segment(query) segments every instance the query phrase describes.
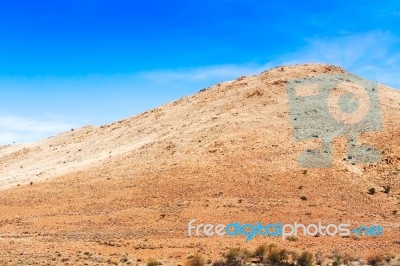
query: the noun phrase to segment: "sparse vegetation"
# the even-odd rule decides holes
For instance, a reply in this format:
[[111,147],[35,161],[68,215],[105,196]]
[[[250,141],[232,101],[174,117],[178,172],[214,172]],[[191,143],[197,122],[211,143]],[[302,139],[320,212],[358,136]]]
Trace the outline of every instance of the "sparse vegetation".
[[305,251],[301,253],[301,254],[297,259],[297,265],[300,266],[312,266],[313,264],[313,255],[310,253]]
[[376,253],[374,253],[367,256],[367,261],[369,265],[373,266],[377,266],[382,265],[382,264],[384,260],[384,256],[380,254]]
[[350,255],[348,254],[344,254],[342,257],[342,264],[350,266],[354,260],[355,262],[356,260],[356,259]]
[[211,265],[216,266],[226,266],[226,263],[222,260],[218,260],[216,261]]
[[153,258],[152,258],[150,259],[149,259],[146,265],[147,266],[158,266],[162,264],[157,260]]
[[389,253],[385,254],[383,258],[384,258],[384,259],[387,264],[391,264],[389,263],[396,257],[392,254]]
[[260,245],[262,246],[257,247],[253,254],[253,257],[258,258],[261,262],[264,261],[266,253],[268,249],[269,248],[265,245]]
[[[314,254],[307,251],[300,253],[276,246],[275,244],[266,245],[264,244],[259,246],[252,251],[240,248],[230,248],[227,253],[224,254],[224,260],[217,260],[211,265],[216,266],[244,266],[252,264],[252,265],[269,266],[314,266],[312,265],[340,266],[344,265],[349,266],[357,264],[361,266],[366,264],[372,266],[389,265],[397,257],[388,253],[383,255],[378,253],[374,253],[367,256],[365,261],[359,257],[355,257],[349,254],[342,254],[337,251],[330,257],[331,261],[326,262],[321,250]],[[185,266],[202,266],[206,265],[205,259],[199,254],[195,255],[191,255]],[[149,262],[146,266],[157,266],[160,264],[155,264],[149,265]],[[211,263],[210,260],[207,264]]]
[[261,97],[259,96],[263,96],[263,92],[262,91],[257,89],[258,90],[254,90],[254,91],[247,94],[247,98],[251,98],[256,96]]
[[227,253],[225,256],[227,266],[239,266],[244,265],[247,259],[251,257],[251,253],[248,250],[239,248],[231,248]]
[[274,246],[269,249],[268,254],[266,260],[267,264],[273,266],[277,266],[286,265],[289,258],[289,254],[287,250],[286,249],[282,249],[275,246]]
[[342,265],[342,256],[339,254],[335,254],[333,258],[332,265],[333,266],[338,266]]
[[[357,265],[361,266],[366,265],[370,266],[393,265],[398,265],[392,263],[396,260],[396,256],[390,253],[382,254],[376,252],[368,255],[365,260],[347,253],[340,253],[336,249],[332,254],[332,255],[326,258],[320,250],[314,254],[308,251],[302,251],[300,254],[295,251],[286,249],[273,244],[268,245],[262,244],[253,250],[237,247],[228,249],[228,251],[223,255],[223,259],[217,260],[213,262],[210,260],[206,260],[200,253],[189,255],[184,266],[203,266],[207,265],[218,266],[247,266],[251,265],[256,266],[311,266],[316,265],[323,266],[350,266]],[[146,265],[147,266],[158,266],[163,264],[154,259],[150,259]],[[397,259],[400,263],[400,258]],[[178,266],[182,266],[180,263]]]
[[186,261],[185,266],[204,266],[205,264],[205,260],[203,256],[200,254],[198,253],[196,254]]
[[377,192],[376,191],[375,188],[370,188],[369,187],[368,194],[373,195]]
[[323,255],[321,251],[318,251],[315,256],[316,258],[316,264],[319,265],[323,265],[324,260]]
[[286,239],[289,241],[293,241],[294,242],[298,241],[298,237],[295,235],[290,235],[292,236],[288,236]]

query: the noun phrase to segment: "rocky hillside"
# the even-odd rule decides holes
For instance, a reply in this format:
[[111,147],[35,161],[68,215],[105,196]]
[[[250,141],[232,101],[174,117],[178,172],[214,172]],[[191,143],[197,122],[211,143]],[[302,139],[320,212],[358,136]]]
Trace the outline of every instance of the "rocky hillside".
[[[118,261],[127,252],[130,260],[142,262],[151,257],[156,257],[168,262],[183,262],[188,254],[199,251],[213,260],[229,247],[238,245],[252,247],[261,243],[276,243],[294,250],[321,251],[327,255],[336,250],[364,257],[369,252],[390,252],[400,254],[400,125],[398,120],[400,113],[400,92],[379,84],[380,107],[382,115],[382,130],[378,132],[362,133],[359,140],[382,150],[382,161],[377,164],[349,164],[346,159],[347,138],[338,136],[333,142],[333,167],[321,169],[299,168],[297,160],[301,152],[320,145],[320,140],[295,141],[292,133],[286,84],[289,79],[348,72],[340,68],[328,65],[307,64],[274,68],[255,76],[241,77],[234,81],[217,84],[198,93],[136,116],[97,128],[88,126],[31,144],[6,146],[0,149],[0,234],[0,261],[6,262],[19,260],[38,263],[54,259],[54,263],[93,263]],[[296,241],[257,237],[249,243],[242,238],[214,237],[187,238],[187,222],[192,219],[205,223],[256,222],[350,223],[358,226],[362,225],[379,224],[385,228],[384,237],[335,238],[329,237],[301,237]]]

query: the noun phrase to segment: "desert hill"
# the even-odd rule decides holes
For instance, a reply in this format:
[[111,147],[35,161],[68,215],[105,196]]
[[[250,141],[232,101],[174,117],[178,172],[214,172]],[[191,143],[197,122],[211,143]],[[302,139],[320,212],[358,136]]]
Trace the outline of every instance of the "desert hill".
[[[346,162],[346,139],[341,137],[334,139],[333,167],[324,169],[303,169],[298,166],[297,159],[300,152],[319,145],[318,140],[296,141],[292,136],[286,86],[287,80],[301,77],[346,73],[342,68],[328,65],[308,64],[275,68],[257,75],[215,85],[200,92],[136,116],[97,128],[89,126],[61,134],[35,143],[0,147],[0,237],[0,261],[6,263],[19,261],[39,264],[51,258],[54,263],[75,265],[116,262],[126,253],[134,263],[153,257],[169,262],[183,262],[187,254],[200,251],[213,260],[228,248],[239,245],[251,247],[263,243],[276,243],[294,250],[322,251],[327,256],[335,250],[362,257],[371,252],[389,252],[400,255],[400,188],[400,127],[397,119],[400,113],[400,92],[379,84],[380,107],[382,114],[382,131],[363,133],[360,139],[382,150],[382,161],[377,164],[350,164]],[[367,237],[354,238],[300,237],[298,241],[285,241],[275,238],[258,237],[247,243],[243,238],[187,237],[187,222],[194,218],[200,223],[227,223],[238,221],[243,223],[270,222],[337,223],[344,222],[359,225],[379,224],[385,228],[385,236],[377,238]],[[372,195],[368,193],[372,187],[377,192]]]

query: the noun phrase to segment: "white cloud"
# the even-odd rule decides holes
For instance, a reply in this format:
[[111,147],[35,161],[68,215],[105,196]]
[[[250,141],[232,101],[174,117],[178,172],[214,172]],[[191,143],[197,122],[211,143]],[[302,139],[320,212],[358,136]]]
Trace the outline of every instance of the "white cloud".
[[63,130],[72,126],[70,124],[64,123],[57,121],[39,121],[31,119],[23,118],[15,116],[0,116],[0,126],[3,130],[12,131],[29,131],[39,133],[44,133]]
[[[152,93],[135,96],[142,99],[148,96],[147,101],[157,96],[149,96],[163,93],[162,98],[167,95],[171,98],[182,96],[182,90],[192,93],[201,88],[223,81],[231,80],[243,75],[250,75],[257,74],[265,70],[279,65],[316,62],[334,64],[342,67],[356,74],[396,88],[400,88],[400,80],[398,76],[400,72],[400,38],[390,32],[374,31],[361,34],[352,34],[345,31],[342,36],[331,38],[315,38],[307,39],[307,45],[287,54],[278,56],[266,64],[259,64],[255,63],[231,65],[218,65],[172,70],[157,70],[148,72],[134,73],[130,75],[100,76],[92,76],[66,79],[54,78],[30,79],[26,80],[2,79],[2,88],[21,88],[32,91],[38,88],[52,88],[53,92],[57,90],[81,92],[89,91],[94,89],[105,92],[117,89],[123,91],[135,90]],[[61,117],[37,117],[33,119],[25,117],[0,114],[0,144],[27,142],[40,139],[76,127]],[[96,103],[90,107],[96,109]],[[96,114],[101,114],[100,110],[96,110]]]
[[228,80],[236,78],[240,76],[247,75],[253,75],[263,71],[268,65],[250,64],[242,64],[240,65],[218,65],[208,66],[196,68],[192,68],[173,70],[163,70],[147,72],[144,72],[139,75],[147,79],[164,82],[181,81],[189,82],[204,81],[216,79],[223,80]]
[[389,32],[374,31],[361,34],[351,34],[347,33],[342,36],[334,38],[323,38],[307,39],[308,44],[304,47],[292,53],[287,54],[276,60],[281,64],[288,64],[312,62],[319,62],[328,63],[340,66],[354,73],[376,81],[393,87],[400,88],[400,82],[398,75],[400,68],[400,38]]
[[161,83],[174,82],[189,84],[195,84],[198,82],[210,81],[209,82],[232,80],[240,76],[257,74],[269,68],[281,65],[287,65],[305,63],[326,63],[340,66],[354,73],[362,76],[393,87],[400,88],[400,82],[398,75],[400,68],[400,38],[389,32],[379,31],[373,31],[360,34],[353,34],[349,32],[343,32],[341,36],[332,38],[311,38],[306,40],[307,44],[303,47],[290,53],[278,56],[271,61],[265,64],[255,64],[219,65],[173,70],[162,70],[139,73],[138,77],[148,80]]
[[14,116],[0,116],[0,144],[21,143],[29,142],[47,136],[59,133],[69,129],[74,128],[74,125],[61,121],[61,119],[45,119],[39,120]]

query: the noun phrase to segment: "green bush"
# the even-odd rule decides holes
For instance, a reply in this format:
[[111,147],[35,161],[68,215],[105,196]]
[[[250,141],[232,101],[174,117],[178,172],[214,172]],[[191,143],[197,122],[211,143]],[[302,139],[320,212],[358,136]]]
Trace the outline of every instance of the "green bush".
[[384,256],[384,260],[385,260],[387,264],[390,264],[391,260],[395,258],[395,255],[394,255],[390,253],[386,253]]
[[231,248],[225,256],[227,266],[240,266],[244,265],[247,259],[251,257],[251,253],[248,250],[239,248]]
[[356,258],[351,255],[348,254],[344,254],[342,257],[342,264],[350,266],[348,265],[352,265],[352,262],[357,260]]
[[268,253],[266,260],[268,264],[272,266],[276,266],[287,265],[287,262],[289,258],[289,254],[286,249],[282,249],[275,247],[271,247]]
[[368,194],[373,195],[377,192],[376,191],[375,188],[371,188],[368,190]]
[[316,264],[319,265],[323,265],[324,260],[323,255],[321,251],[318,251],[315,256],[316,258]]
[[289,241],[295,242],[298,241],[298,237],[295,235],[290,235],[292,236],[288,236],[286,239]]
[[382,264],[384,260],[384,256],[380,254],[376,254],[378,253],[374,254],[371,254],[367,256],[367,261],[369,265],[373,266],[377,266],[382,265]]
[[266,245],[262,245],[258,247],[257,247],[253,254],[252,253],[252,257],[257,258],[261,261],[260,262],[264,261],[266,253],[267,253],[268,247]]
[[340,254],[336,254],[333,258],[332,266],[338,266],[342,265],[342,256]]
[[187,263],[186,261],[185,266],[204,266],[205,264],[205,260],[201,254],[195,254],[194,256],[187,260]]
[[211,265],[216,266],[226,266],[226,263],[225,262],[221,260],[218,260],[216,261]]
[[384,193],[388,194],[390,192],[391,188],[390,186],[383,186],[384,192]]
[[313,264],[313,255],[310,253],[305,251],[301,253],[301,254],[297,259],[297,265],[300,266],[312,266]]
[[147,266],[157,266],[161,265],[161,263],[155,259],[152,258],[151,260],[150,258],[146,265]]

